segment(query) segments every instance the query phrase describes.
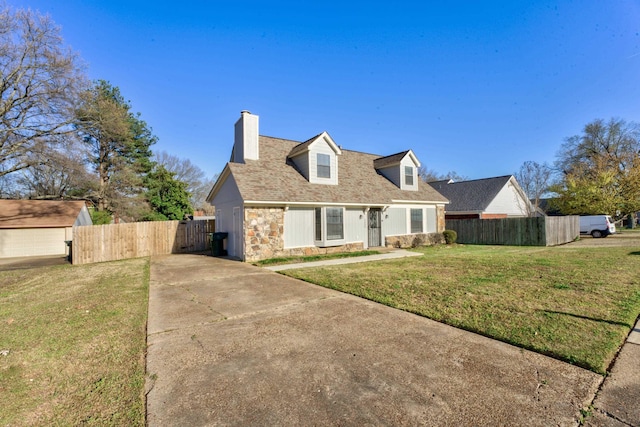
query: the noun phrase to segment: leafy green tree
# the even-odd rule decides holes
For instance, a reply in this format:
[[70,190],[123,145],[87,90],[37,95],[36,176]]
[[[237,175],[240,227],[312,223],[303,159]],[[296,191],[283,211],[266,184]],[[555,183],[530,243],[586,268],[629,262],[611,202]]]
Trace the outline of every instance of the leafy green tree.
[[190,201],[190,195],[187,190],[187,183],[175,179],[175,174],[169,172],[164,166],[159,165],[146,176],[147,194],[147,199],[153,211],[144,218],[147,220],[181,220],[193,212]]
[[598,118],[585,126],[581,135],[576,135],[566,139],[557,156],[556,166],[562,175],[560,181],[551,188],[559,195],[554,204],[565,214],[609,214],[619,216],[632,213],[640,210],[640,129],[637,124],[619,119],[612,119],[607,122]]
[[163,151],[153,153],[153,159],[157,164],[162,165],[169,171],[175,174],[174,178],[187,184],[187,189],[190,195],[191,206],[195,209],[202,209],[211,206],[206,203],[206,198],[214,183],[217,175],[211,179],[207,179],[204,171],[194,164],[188,159],[183,159]]
[[109,211],[127,220],[136,220],[149,213],[149,207],[144,198],[145,189],[144,184],[145,175],[153,169],[151,146],[158,140],[138,114],[131,113],[131,104],[123,98],[118,88],[101,79],[90,89],[83,93],[81,106],[76,110],[76,127],[80,135],[89,148],[89,160],[94,167],[98,177],[97,192],[93,195],[98,211]]

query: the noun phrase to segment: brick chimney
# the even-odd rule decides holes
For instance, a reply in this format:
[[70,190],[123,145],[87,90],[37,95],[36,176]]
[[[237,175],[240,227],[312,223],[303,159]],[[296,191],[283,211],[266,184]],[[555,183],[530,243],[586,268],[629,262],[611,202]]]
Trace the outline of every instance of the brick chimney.
[[240,163],[245,163],[245,160],[258,160],[259,156],[259,144],[258,140],[259,136],[259,116],[251,114],[249,111],[243,110],[239,119],[235,124],[235,134],[233,154],[233,162]]

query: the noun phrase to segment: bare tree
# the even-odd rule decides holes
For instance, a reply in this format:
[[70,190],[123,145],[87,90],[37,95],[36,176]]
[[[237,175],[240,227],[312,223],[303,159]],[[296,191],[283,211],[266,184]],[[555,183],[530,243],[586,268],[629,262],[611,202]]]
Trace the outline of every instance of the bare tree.
[[16,176],[15,181],[22,197],[43,199],[52,198],[58,199],[67,198],[92,199],[97,189],[97,177],[89,172],[86,167],[86,153],[76,140],[69,140],[42,151],[39,150],[29,154],[27,160],[32,166],[22,170]]
[[212,179],[207,179],[204,171],[194,164],[188,159],[182,159],[165,151],[161,151],[153,154],[153,160],[159,164],[165,167],[168,171],[173,173],[176,180],[187,184],[187,190],[190,194],[190,202],[194,209],[202,209],[206,204],[206,198],[216,179],[215,175]]
[[553,173],[551,167],[546,163],[541,164],[534,161],[525,161],[518,172],[514,174],[515,177],[520,186],[525,193],[527,198],[531,201],[531,210],[528,215],[533,217],[538,210],[542,196],[549,191],[550,186]]
[[30,166],[30,158],[27,154],[32,153],[54,142],[57,136],[71,131],[73,105],[85,80],[78,63],[76,55],[64,46],[59,29],[48,16],[44,16],[30,10],[19,9],[14,11],[8,7],[3,7],[0,11],[0,166],[0,177],[26,168]]
[[425,182],[431,182],[451,179],[455,181],[464,181],[468,179],[466,176],[461,175],[454,171],[450,171],[444,174],[440,174],[434,170],[430,169],[426,166],[422,166],[418,168],[418,176]]

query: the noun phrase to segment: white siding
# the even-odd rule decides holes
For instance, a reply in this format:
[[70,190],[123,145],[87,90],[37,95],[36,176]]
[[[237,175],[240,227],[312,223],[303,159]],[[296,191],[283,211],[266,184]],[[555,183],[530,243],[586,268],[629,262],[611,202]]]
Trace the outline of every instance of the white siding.
[[302,174],[308,181],[310,176],[309,163],[309,154],[310,153],[306,152],[302,154],[295,157],[291,159]]
[[428,206],[424,209],[426,210],[426,227],[425,232],[429,233],[433,233],[437,232],[437,215],[435,206]]
[[366,219],[362,209],[346,209],[345,216],[345,238],[347,243],[360,242],[364,243],[367,237]]
[[382,213],[382,240],[384,245],[384,237],[388,235],[403,235],[408,233],[407,224],[407,208],[390,208]]
[[382,168],[378,170],[381,174],[395,184],[399,188],[401,188],[401,182],[400,169],[398,165],[391,166],[393,167]]
[[216,208],[216,231],[229,233],[226,243],[226,249],[230,256],[234,256],[239,258],[243,258],[243,248],[238,246],[238,238],[234,230],[234,216],[233,207],[243,207],[243,202],[232,175],[228,175],[215,197],[211,202]]
[[[338,185],[338,160],[336,154],[328,143],[322,139],[321,139],[311,145],[311,148],[308,154],[309,168],[309,175],[308,179],[310,183],[319,184]],[[319,153],[329,155],[330,159],[331,170],[330,174],[331,174],[330,178],[321,178],[317,177],[317,154]]]
[[290,248],[314,246],[314,208],[289,208],[284,214],[284,248]]
[[65,242],[67,235],[65,228],[40,228],[36,229],[4,229],[0,230],[0,258],[11,257],[35,256],[64,255],[67,253],[67,246]]
[[[379,169],[378,171],[384,176],[396,185],[399,189],[410,191],[418,191],[418,182],[417,167],[409,154],[402,159],[400,163],[389,167]],[[413,185],[408,187],[405,183],[405,166],[410,166],[413,170]]]
[[90,214],[87,209],[86,206],[83,206],[79,214],[74,223],[74,226],[78,226],[93,225]]
[[243,112],[240,118],[235,124],[235,135],[233,153],[233,161],[239,163],[244,163],[245,159],[256,160],[259,158],[259,116]]
[[506,214],[510,217],[519,217],[528,216],[529,212],[530,212],[528,206],[530,202],[522,197],[520,192],[516,190],[516,189],[510,180],[499,192],[484,212],[490,214]]

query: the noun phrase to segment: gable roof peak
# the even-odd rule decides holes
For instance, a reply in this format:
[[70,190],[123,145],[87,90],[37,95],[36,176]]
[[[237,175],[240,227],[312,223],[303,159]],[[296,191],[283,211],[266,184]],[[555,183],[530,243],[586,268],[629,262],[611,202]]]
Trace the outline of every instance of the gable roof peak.
[[320,141],[323,141],[329,145],[336,155],[342,155],[342,150],[325,130],[323,132],[311,138],[306,141],[299,144],[292,149],[289,153],[287,157],[291,158],[307,152],[311,149],[313,145]]
[[420,167],[420,163],[419,161],[411,149],[405,151],[390,155],[378,158],[374,160],[374,168],[379,169],[395,165],[400,163],[406,156],[410,156],[412,160],[417,167]]

